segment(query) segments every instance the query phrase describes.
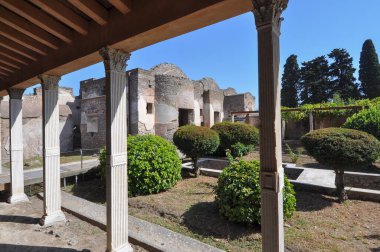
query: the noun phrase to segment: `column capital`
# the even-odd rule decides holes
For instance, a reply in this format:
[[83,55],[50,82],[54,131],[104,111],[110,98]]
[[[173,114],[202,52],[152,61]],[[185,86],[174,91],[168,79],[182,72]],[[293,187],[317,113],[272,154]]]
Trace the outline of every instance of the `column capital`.
[[282,12],[286,9],[288,2],[288,0],[252,0],[254,6],[253,13],[255,17],[255,21],[257,29],[263,28],[272,25],[279,33],[280,29],[281,22],[283,19],[281,16]]
[[59,82],[61,78],[60,76],[50,75],[44,74],[40,74],[42,75],[38,75],[39,80],[40,78],[42,89],[45,90],[51,90],[58,89],[59,83]]
[[7,91],[9,95],[10,99],[22,99],[23,94],[25,90],[26,89],[18,89],[14,88],[10,88],[8,89],[7,90]]
[[104,47],[99,50],[99,53],[102,57],[104,61],[105,68],[106,72],[108,70],[114,70],[120,72],[126,72],[127,62],[130,59],[131,53],[120,50],[107,47]]

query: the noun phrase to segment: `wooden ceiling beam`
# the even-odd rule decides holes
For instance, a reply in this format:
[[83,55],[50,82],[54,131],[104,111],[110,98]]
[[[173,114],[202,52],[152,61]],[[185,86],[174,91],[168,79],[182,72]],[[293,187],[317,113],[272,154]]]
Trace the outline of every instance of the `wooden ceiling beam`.
[[108,0],[108,2],[112,5],[119,11],[123,14],[126,14],[130,12],[131,10],[131,6],[132,0]]
[[6,25],[1,25],[0,28],[0,35],[1,35],[22,45],[42,55],[47,55],[46,48],[38,42],[33,39]]
[[35,61],[37,60],[36,54],[29,49],[5,37],[0,35],[0,46],[4,47],[25,57]]
[[[30,60],[8,49],[0,46],[0,55],[4,57],[5,57],[4,60],[5,60],[9,59],[17,62],[23,65],[29,65],[30,61]],[[8,59],[5,59],[6,57]]]
[[2,59],[0,57],[0,63],[7,65],[16,69],[21,69],[21,67],[20,67],[15,63],[13,61]]
[[31,2],[39,7],[46,12],[50,14],[60,21],[64,23],[76,31],[85,36],[88,32],[88,22],[69,8],[67,7],[63,4],[58,1],[44,0],[31,0]]
[[9,74],[1,70],[0,71],[0,75],[5,76],[9,76]]
[[70,3],[86,15],[92,19],[97,23],[100,25],[105,25],[107,24],[108,16],[108,11],[101,6],[96,0],[68,0]]
[[8,72],[12,73],[16,71],[11,69],[13,68],[8,68],[10,67],[3,65],[1,62],[0,65],[0,69],[1,69]]
[[25,1],[15,0],[0,0],[0,4],[12,11],[18,15],[23,17],[28,20],[32,23],[59,38],[67,43],[71,43],[73,34],[71,30],[41,10],[29,3]]
[[24,21],[26,20],[13,13],[4,7],[0,6],[0,22],[1,22],[30,37],[49,47],[53,49],[58,49],[60,41],[49,33],[36,26],[35,25]]

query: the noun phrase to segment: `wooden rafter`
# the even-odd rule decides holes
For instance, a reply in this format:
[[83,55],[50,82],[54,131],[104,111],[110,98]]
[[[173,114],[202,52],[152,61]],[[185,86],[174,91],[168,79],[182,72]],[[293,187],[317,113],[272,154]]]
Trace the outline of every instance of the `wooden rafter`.
[[[19,63],[24,65],[28,65],[29,63],[29,59],[26,58],[4,47],[0,46],[0,56],[2,56],[4,60],[11,60]],[[8,59],[5,59],[6,58]]]
[[8,76],[10,75],[5,72],[1,70],[0,71],[0,75],[7,76]]
[[7,66],[5,66],[5,65],[0,63],[0,69],[1,69],[8,72],[12,73],[15,71],[13,69]]
[[0,46],[2,46],[25,57],[35,61],[37,58],[35,53],[29,49],[5,37],[0,35]]
[[30,37],[49,47],[54,49],[58,49],[59,40],[53,36],[49,33],[31,23],[27,22],[22,18],[16,15],[4,7],[0,6],[0,22],[1,22]]
[[24,46],[40,54],[44,55],[48,54],[46,52],[46,48],[41,44],[35,40],[6,25],[1,25],[0,28],[0,35],[1,35]]
[[17,14],[23,17],[28,20],[32,23],[47,31],[55,36],[68,43],[72,42],[72,31],[68,28],[59,22],[55,19],[45,13],[41,10],[29,3],[25,1],[13,0],[0,0],[0,4]]
[[114,6],[117,10],[124,14],[126,14],[131,11],[131,0],[108,0],[108,2]]
[[91,18],[97,23],[100,25],[105,25],[107,24],[108,14],[107,10],[102,7],[96,0],[68,0],[70,3],[86,15]]
[[1,63],[8,66],[12,67],[16,69],[21,69],[21,67],[20,67],[16,64],[9,60],[1,59],[0,57],[0,63]]
[[68,26],[85,36],[88,32],[88,22],[69,8],[67,7],[63,4],[58,1],[44,0],[32,0],[30,1],[39,7],[46,12],[50,14],[60,21],[64,23]]

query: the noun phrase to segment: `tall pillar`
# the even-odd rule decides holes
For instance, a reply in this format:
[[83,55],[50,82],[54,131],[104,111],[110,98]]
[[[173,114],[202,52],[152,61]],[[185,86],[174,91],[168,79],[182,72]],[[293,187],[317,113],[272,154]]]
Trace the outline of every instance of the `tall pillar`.
[[61,77],[46,75],[40,75],[39,78],[41,82],[42,90],[43,133],[43,171],[44,193],[44,214],[40,221],[40,225],[48,226],[60,221],[65,221],[65,217],[61,209],[60,173],[60,141],[59,134],[60,136],[59,115],[58,92],[58,83]]
[[11,188],[10,196],[8,202],[11,204],[29,200],[24,192],[24,184],[23,161],[23,141],[22,118],[22,97],[25,89],[15,89],[11,88],[13,89],[8,89],[9,98],[9,116],[10,124],[9,122],[10,136],[10,152]]
[[3,171],[2,166],[2,143],[1,139],[2,141],[1,134],[2,124],[1,109],[1,103],[3,99],[3,97],[0,97],[0,175]]
[[103,57],[106,75],[106,153],[107,157],[106,172],[106,188],[107,210],[107,252],[125,252],[134,251],[128,241],[128,193],[127,160],[127,152],[126,143],[127,137],[126,84],[127,86],[126,71],[127,61],[130,57],[130,53],[125,52],[109,48],[102,48],[99,53]]
[[254,7],[253,11],[258,35],[258,69],[259,81],[260,137],[260,171],[261,199],[262,214],[261,221],[263,252],[284,251],[283,205],[282,189],[283,187],[283,174],[281,148],[281,121],[279,67],[279,42],[281,15],[282,11],[286,8],[288,0],[252,0]]
[[206,90],[208,91],[204,91],[203,96],[203,118],[204,126],[207,127],[211,128],[214,124],[214,111],[211,102],[211,97],[210,90]]

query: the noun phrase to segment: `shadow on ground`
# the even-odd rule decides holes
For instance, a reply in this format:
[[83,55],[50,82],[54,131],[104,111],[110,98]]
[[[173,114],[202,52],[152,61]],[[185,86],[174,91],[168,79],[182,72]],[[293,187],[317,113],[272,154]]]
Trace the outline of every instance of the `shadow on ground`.
[[[36,224],[39,222],[39,218],[25,216],[9,215],[0,215],[0,223],[5,222],[9,222],[25,224]],[[1,248],[0,251],[2,251]]]
[[87,200],[95,203],[99,203],[104,204],[106,201],[106,190],[101,181],[102,180],[96,179],[92,179],[94,180],[85,181],[73,186],[72,191],[73,195]]
[[305,212],[310,211],[316,211],[321,210],[328,207],[331,207],[333,204],[339,202],[334,197],[328,196],[323,195],[318,193],[314,193],[309,191],[296,190],[296,197],[297,203],[296,210]]
[[37,246],[22,245],[6,244],[0,244],[0,251],[7,252],[89,252],[91,251],[86,249],[82,250],[78,250],[69,248],[57,248],[53,247]]
[[250,227],[246,225],[235,223],[230,222],[221,217],[219,214],[217,206],[214,202],[201,202],[194,205],[187,211],[183,215],[183,220],[185,225],[193,232],[203,236],[210,236],[219,238],[230,239],[236,239],[245,236],[257,233],[258,234],[260,233],[260,229],[258,226],[254,227]]

